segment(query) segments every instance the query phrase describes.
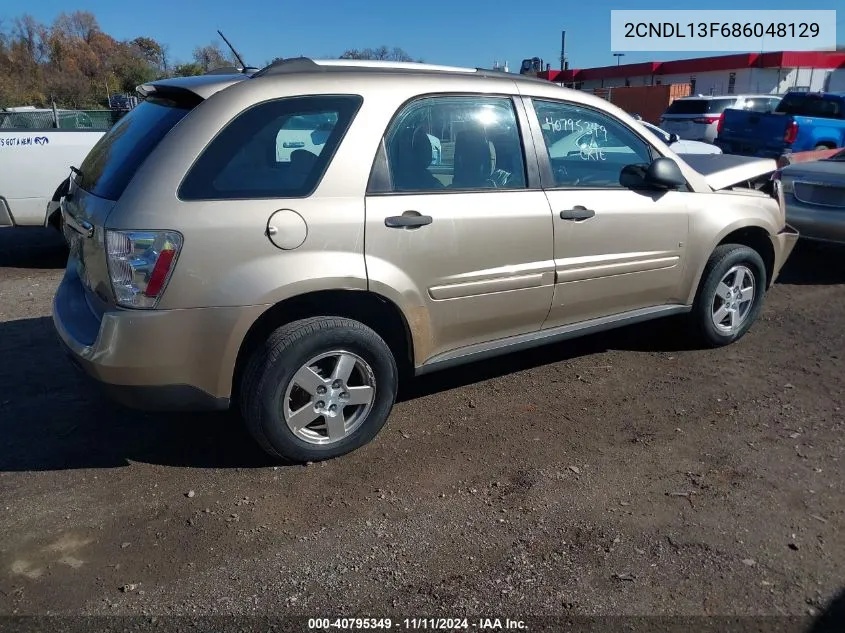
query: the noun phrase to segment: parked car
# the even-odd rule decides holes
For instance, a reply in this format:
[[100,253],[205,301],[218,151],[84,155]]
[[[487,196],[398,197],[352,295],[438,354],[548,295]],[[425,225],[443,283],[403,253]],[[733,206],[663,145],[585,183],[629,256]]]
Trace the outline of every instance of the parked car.
[[819,93],[791,92],[786,94],[772,114],[728,110],[724,113],[716,143],[727,153],[776,158],[786,152],[798,152],[812,150],[832,149],[845,146],[845,93]]
[[809,240],[845,244],[845,148],[832,156],[820,160],[792,164],[783,168],[780,173],[786,204],[787,221],[801,232],[801,237]]
[[770,112],[779,104],[781,97],[774,95],[744,95],[710,96],[699,95],[679,98],[673,101],[661,117],[660,127],[670,133],[675,133],[682,139],[713,143],[717,135],[717,127],[721,115],[729,108],[752,112]]
[[[765,295],[793,248],[797,234],[787,226],[773,161],[737,158],[696,171],[620,109],[602,99],[536,79],[474,69],[339,60],[315,61],[301,58],[277,62],[254,74],[214,75],[156,81],[139,88],[146,99],[116,124],[86,157],[61,204],[71,248],[67,268],[53,301],[53,323],[72,360],[124,403],[146,409],[239,408],[249,430],[267,453],[290,462],[314,461],[342,455],[372,440],[388,419],[400,378],[668,315],[686,315],[690,333],[709,346],[723,346],[742,338],[762,311]],[[277,159],[278,134],[294,116],[319,115],[333,121],[324,144]],[[612,135],[631,151],[551,156],[548,148],[574,131]],[[433,167],[430,134],[442,141],[441,164]]]
[[13,226],[41,226],[50,225],[60,228],[59,201],[72,166],[79,166],[90,150],[105,134],[105,130],[67,129],[44,129],[36,130],[0,129],[0,227]]
[[660,138],[676,153],[680,155],[689,154],[723,154],[722,150],[713,144],[696,141],[680,139],[677,134],[667,132],[661,128],[645,121],[639,122]]

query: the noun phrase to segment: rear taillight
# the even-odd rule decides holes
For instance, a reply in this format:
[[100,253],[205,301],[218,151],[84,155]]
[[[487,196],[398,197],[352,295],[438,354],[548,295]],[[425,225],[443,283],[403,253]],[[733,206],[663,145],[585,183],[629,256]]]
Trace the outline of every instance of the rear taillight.
[[788,144],[794,143],[797,137],[799,127],[797,122],[791,121],[787,127],[784,134],[784,142]]
[[724,113],[723,113],[719,116],[718,120],[717,129],[717,135],[721,134],[724,122]]
[[156,307],[170,277],[182,245],[182,237],[179,233],[171,231],[126,231],[106,230],[106,247],[110,277],[117,304],[123,307],[148,309]]
[[697,123],[706,124],[710,124],[718,121],[722,117],[714,116],[709,116],[694,118],[693,122]]

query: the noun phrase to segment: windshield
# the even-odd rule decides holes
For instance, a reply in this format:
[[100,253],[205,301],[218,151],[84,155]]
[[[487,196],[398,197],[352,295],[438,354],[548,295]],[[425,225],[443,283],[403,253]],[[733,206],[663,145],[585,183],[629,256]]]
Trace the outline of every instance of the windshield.
[[111,200],[118,199],[139,167],[168,132],[190,111],[191,107],[166,99],[157,98],[145,100],[122,118],[93,147],[82,163],[77,180],[79,186],[95,196]]
[[665,114],[676,115],[690,115],[713,114],[719,114],[736,103],[736,98],[727,98],[725,99],[677,99],[670,104]]

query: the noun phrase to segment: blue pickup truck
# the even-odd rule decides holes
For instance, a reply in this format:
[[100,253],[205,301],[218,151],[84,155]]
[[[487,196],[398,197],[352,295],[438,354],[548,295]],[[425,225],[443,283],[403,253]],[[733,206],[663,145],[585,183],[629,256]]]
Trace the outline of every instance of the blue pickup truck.
[[725,110],[719,123],[717,136],[714,142],[724,153],[763,157],[776,158],[785,153],[845,147],[845,93],[822,93],[788,92],[772,113],[765,113],[731,109]]

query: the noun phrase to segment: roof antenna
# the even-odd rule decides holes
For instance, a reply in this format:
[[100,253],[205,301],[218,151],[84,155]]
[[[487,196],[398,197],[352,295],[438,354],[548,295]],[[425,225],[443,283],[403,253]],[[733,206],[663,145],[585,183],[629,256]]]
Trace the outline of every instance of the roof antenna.
[[218,29],[217,31],[226,44],[230,49],[240,64],[244,72],[248,68],[239,54],[229,41],[224,35],[221,30]]

